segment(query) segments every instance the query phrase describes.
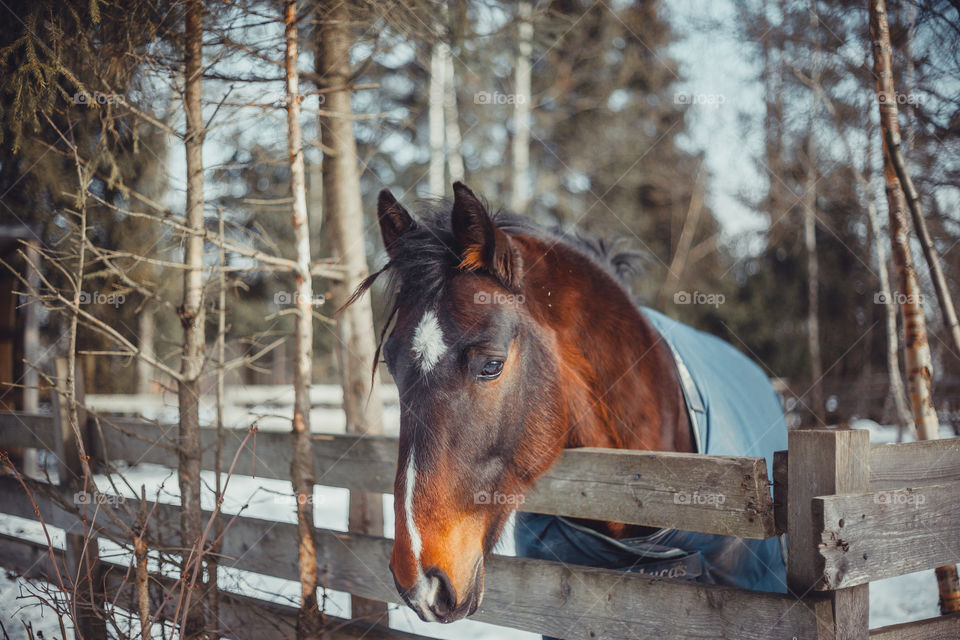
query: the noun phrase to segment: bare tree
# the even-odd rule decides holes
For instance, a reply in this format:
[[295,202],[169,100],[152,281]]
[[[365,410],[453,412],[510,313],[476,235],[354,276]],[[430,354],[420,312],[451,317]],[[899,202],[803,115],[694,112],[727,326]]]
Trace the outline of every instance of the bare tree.
[[301,586],[301,600],[297,626],[297,637],[302,639],[318,637],[322,621],[317,602],[317,566],[313,503],[314,481],[314,467],[310,431],[310,391],[312,375],[313,340],[312,319],[313,292],[310,268],[311,254],[304,157],[302,137],[298,64],[297,0],[286,0],[284,9],[286,97],[291,194],[293,199],[293,222],[297,261],[295,305],[296,309],[293,426],[293,456],[291,464],[291,475],[297,508],[299,577]]
[[437,39],[432,45],[430,65],[429,97],[428,110],[430,155],[428,177],[429,192],[431,197],[444,195],[444,139],[445,127],[444,123],[445,77],[450,56],[449,46],[444,39],[442,23],[437,22],[435,28],[437,32]]
[[[185,139],[187,180],[185,225],[188,233],[185,239],[183,297],[179,313],[183,334],[183,351],[181,361],[181,378],[178,384],[179,411],[179,462],[178,477],[182,506],[180,518],[184,581],[194,580],[202,577],[190,575],[191,567],[198,566],[191,555],[201,553],[202,549],[197,548],[202,533],[201,490],[201,449],[199,416],[200,382],[204,362],[205,342],[205,314],[203,296],[204,203],[203,186],[204,182],[202,151],[205,132],[202,111],[202,77],[203,71],[202,48],[204,8],[202,0],[187,0],[184,36],[184,107],[186,119]],[[205,625],[202,607],[205,598],[188,598],[190,602],[182,631],[183,638],[196,638],[202,635]]]
[[[894,88],[891,57],[892,52],[885,0],[869,0],[870,26],[881,130],[883,134],[883,161],[886,193],[889,207],[889,225],[895,263],[899,270],[901,293],[900,297],[906,337],[905,353],[911,402],[918,434],[922,440],[939,439],[939,424],[932,399],[931,384],[933,371],[921,293],[915,270],[909,242],[910,235],[907,220],[907,202],[896,166],[899,140],[898,111]],[[945,614],[960,610],[960,595],[956,566],[945,566],[936,569],[940,593],[941,612]]]
[[920,197],[908,172],[902,151],[899,132],[891,129],[886,132],[886,141],[897,177],[904,191],[915,230],[928,266],[945,326],[950,334],[956,352],[960,356],[960,326],[951,293],[948,288],[938,252],[927,227]]
[[530,127],[531,77],[531,60],[533,33],[532,12],[532,4],[526,0],[518,3],[518,35],[519,41],[515,69],[514,112],[514,128],[512,144],[512,189],[511,208],[518,213],[525,213],[529,202]]
[[447,55],[444,76],[445,95],[444,100],[445,128],[446,151],[450,181],[452,182],[464,180],[464,164],[462,154],[460,149],[462,141],[459,119],[460,120],[457,98],[456,79],[453,55]]
[[[346,5],[338,0],[326,0],[319,5],[320,30],[318,35],[317,70],[327,88],[325,113],[320,117],[322,144],[326,151],[323,162],[324,207],[333,249],[340,259],[343,276],[331,287],[336,304],[343,305],[355,289],[369,273],[365,255],[363,214],[359,188],[358,159],[353,127],[351,72],[349,64],[351,41],[349,17]],[[361,298],[338,313],[338,324],[342,367],[341,380],[347,432],[382,434],[382,406],[379,394],[379,377],[374,367],[375,345],[372,310],[368,296]],[[383,518],[380,494],[352,492],[350,499],[349,527],[351,531],[372,534],[382,534]],[[384,604],[355,596],[351,599],[353,617],[377,621],[387,616]]]

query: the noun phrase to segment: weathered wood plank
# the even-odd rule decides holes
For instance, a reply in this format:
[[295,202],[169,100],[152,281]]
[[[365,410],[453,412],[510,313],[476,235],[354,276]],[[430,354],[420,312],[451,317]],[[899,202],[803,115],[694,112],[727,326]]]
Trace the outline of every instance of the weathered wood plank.
[[943,616],[918,621],[887,626],[871,630],[869,636],[871,640],[955,640],[960,637],[960,612]]
[[[485,598],[474,619],[564,638],[634,639],[638,637],[772,639],[781,638],[816,638],[815,610],[785,596],[670,580],[601,569],[591,569],[553,562],[493,556],[486,563]],[[350,591],[374,599],[399,601],[386,566],[392,545],[389,540],[356,535],[320,532],[318,545],[322,583],[333,588]]]
[[[793,597],[714,586],[534,560],[491,556],[486,567],[486,597],[475,619],[565,638],[623,638],[650,637],[691,638],[718,637],[764,640],[780,638],[816,639],[817,615],[824,616],[823,600],[807,598],[802,606]],[[387,602],[400,602],[387,567],[393,540],[321,529],[317,530],[319,581],[324,586]],[[223,541],[221,566],[292,579],[297,579],[296,525],[243,517],[231,522],[228,527]],[[177,505],[156,506],[151,526],[157,534],[175,531]],[[50,524],[60,524],[69,514],[56,515],[57,510],[41,497],[37,501]],[[4,511],[15,509],[24,517],[34,517],[32,508],[16,501],[4,504]],[[6,500],[15,487],[0,480],[0,499]],[[126,504],[135,514],[138,502],[130,499]],[[678,620],[678,612],[682,612],[682,625]]]
[[605,449],[578,449],[564,452],[561,457],[537,482],[533,491],[526,496],[521,508],[525,511],[598,519],[737,536],[747,538],[767,538],[775,535],[772,499],[768,482],[765,461],[761,458],[710,457],[666,452],[616,451]]
[[[525,497],[521,509],[525,511],[666,527],[762,539],[775,535],[772,502],[767,480],[766,467],[762,458],[740,458],[664,452],[624,451],[586,448],[566,451]],[[361,488],[368,491],[392,492],[395,471],[396,439],[332,435],[315,437],[316,483]]]
[[[823,583],[823,560],[817,553],[818,531],[815,522],[813,499],[819,495],[865,490],[869,483],[870,448],[868,431],[860,430],[804,429],[791,431],[789,435],[788,494],[788,531],[789,547],[787,573],[788,586],[792,593],[802,596]],[[819,632],[821,638],[835,640],[867,640],[869,625],[869,584],[835,591],[829,594],[833,606],[831,625],[821,625]]]
[[822,582],[817,588],[829,589],[867,583],[879,579],[957,563],[960,555],[960,481],[914,488],[818,497],[813,500],[814,525],[817,532],[819,562],[822,569]]
[[53,451],[56,447],[53,417],[48,415],[20,412],[5,412],[0,412],[0,450],[10,447],[26,447]]
[[[659,452],[583,449],[566,451],[526,497],[521,508],[527,511],[690,530],[761,539],[776,535],[772,502],[763,459]],[[386,436],[330,435],[314,435],[315,476],[317,484],[369,492],[392,493],[397,453],[397,438]],[[131,418],[112,418],[101,420],[102,437],[97,446],[109,459],[176,466],[176,455],[172,447],[177,431],[175,425],[159,426]],[[256,435],[256,448],[251,440],[240,453],[235,473],[289,480],[289,434],[265,431]],[[230,464],[247,432],[228,430],[222,459]],[[215,432],[204,428],[201,435],[205,451],[203,469],[212,469]],[[0,425],[12,420],[0,413]]]
[[871,449],[871,463],[870,490],[896,489],[919,485],[939,484],[945,482],[960,481],[960,438],[882,445],[874,445]]

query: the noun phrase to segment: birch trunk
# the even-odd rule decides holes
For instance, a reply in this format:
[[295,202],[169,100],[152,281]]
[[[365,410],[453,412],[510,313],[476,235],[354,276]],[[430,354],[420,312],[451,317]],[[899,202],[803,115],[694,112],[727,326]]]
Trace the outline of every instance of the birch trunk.
[[150,362],[156,358],[154,346],[155,342],[156,328],[153,303],[145,302],[138,316],[138,340],[141,353],[146,357],[137,359],[136,367],[137,373],[137,394],[150,394],[153,390],[153,381],[154,369]]
[[[368,273],[365,251],[365,231],[360,193],[351,101],[349,54],[351,45],[347,6],[338,0],[326,0],[319,5],[320,31],[316,61],[318,74],[325,79],[327,88],[325,114],[320,116],[322,143],[331,152],[324,154],[323,167],[324,214],[328,225],[332,245],[341,262],[344,277],[331,285],[335,305],[341,306]],[[347,433],[382,434],[382,407],[379,395],[379,377],[375,371],[371,378],[375,348],[372,310],[368,296],[363,296],[338,315],[342,369],[343,402]],[[379,494],[350,492],[349,531],[377,535],[383,532],[382,502]],[[352,600],[352,616],[372,622],[386,621],[385,604],[354,596]]]
[[902,440],[903,429],[908,429],[916,434],[906,397],[906,393],[901,376],[899,360],[899,339],[897,327],[897,306],[892,294],[887,263],[887,255],[881,234],[878,212],[872,194],[866,192],[868,216],[874,249],[877,257],[878,273],[885,316],[885,327],[887,339],[887,360],[888,376],[896,411]]
[[310,390],[312,375],[312,308],[313,294],[310,270],[311,254],[300,109],[298,62],[297,0],[286,0],[284,14],[286,51],[285,56],[287,120],[288,124],[288,148],[297,270],[296,276],[295,355],[294,380],[293,449],[291,476],[296,502],[298,533],[298,558],[301,601],[297,624],[297,639],[320,637],[322,621],[317,601],[317,568],[313,502],[314,482],[314,469],[310,431]]
[[518,16],[520,20],[518,27],[519,43],[515,71],[514,110],[514,134],[512,142],[512,191],[511,208],[518,214],[526,213],[530,197],[529,188],[530,109],[531,97],[531,59],[533,34],[532,13],[532,3],[524,1],[518,4]]
[[[428,180],[430,196],[435,197],[444,195],[444,112],[446,60],[449,56],[449,48],[445,42],[439,40],[433,45],[431,54],[428,115],[430,156]],[[441,34],[437,37],[442,37],[442,31],[438,28]]]
[[[191,583],[191,555],[203,551],[197,548],[202,532],[200,492],[201,450],[199,416],[200,378],[204,361],[205,339],[205,319],[202,270],[203,250],[203,174],[202,151],[204,135],[202,112],[202,56],[203,10],[202,0],[189,0],[187,4],[184,39],[185,59],[185,80],[184,105],[186,120],[185,142],[187,178],[186,201],[186,224],[192,233],[185,237],[183,298],[179,313],[183,334],[183,350],[181,362],[181,379],[178,384],[179,408],[179,459],[178,478],[181,497],[180,528],[183,551],[182,578],[184,589]],[[197,638],[203,634],[205,624],[202,606],[206,597],[184,598],[190,602],[182,631],[182,638]]]
[[[889,207],[890,229],[894,260],[899,270],[901,288],[900,297],[906,337],[905,351],[911,403],[919,437],[924,440],[939,439],[939,426],[931,394],[932,364],[922,304],[922,299],[909,244],[910,233],[907,221],[907,201],[895,168],[893,153],[898,150],[889,146],[890,141],[899,141],[898,111],[893,82],[889,27],[884,0],[869,0],[870,26],[881,130],[883,134],[884,172],[886,192]],[[936,569],[939,587],[941,612],[945,614],[960,610],[960,593],[955,565]]]
[[459,121],[459,112],[458,108],[455,70],[452,55],[447,55],[444,74],[445,92],[444,106],[446,149],[450,182],[463,181],[465,173],[463,159],[460,149],[462,142]]

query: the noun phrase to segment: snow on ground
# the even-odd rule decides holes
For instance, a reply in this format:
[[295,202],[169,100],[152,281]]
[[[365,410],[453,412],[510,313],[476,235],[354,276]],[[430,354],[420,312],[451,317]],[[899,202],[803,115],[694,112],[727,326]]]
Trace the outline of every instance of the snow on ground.
[[[870,625],[875,627],[938,616],[936,577],[931,570],[875,582],[870,585]],[[279,522],[295,522],[294,500],[289,482],[235,475],[230,480],[223,508],[226,514],[235,514],[245,504],[244,515]],[[29,620],[36,632],[42,630],[44,638],[60,638],[59,624],[50,611],[38,606],[28,595],[37,587],[17,578],[2,574],[0,578],[0,617],[7,635],[13,640],[27,639],[27,635],[20,620]],[[469,620],[443,625],[422,622],[409,608],[391,605],[390,626],[422,635],[453,640],[533,640],[537,635]],[[221,587],[238,592],[291,604],[296,601],[299,586],[294,582],[246,572],[222,570]],[[178,503],[178,488],[175,473],[169,469],[154,465],[137,465],[123,470],[127,481],[137,492],[142,484],[146,487],[148,498],[172,504]],[[319,527],[342,531],[347,529],[348,490],[317,486],[315,493],[315,524]],[[38,523],[9,516],[0,516],[0,532],[40,541],[44,539]],[[871,442],[878,444],[896,442],[896,429],[860,419],[850,426],[871,431]],[[349,617],[349,594],[328,590],[326,604],[329,614],[340,617]],[[385,536],[393,536],[393,497],[384,495]],[[126,562],[125,551],[105,541],[101,546],[102,555]],[[496,553],[513,555],[512,527],[508,527]],[[213,509],[213,494],[209,491],[203,494],[203,508]],[[96,485],[105,491],[110,486],[105,476],[98,476]],[[207,487],[213,487],[214,474],[204,471],[203,480]],[[63,545],[62,534],[52,528],[54,545]],[[135,497],[129,489],[123,489],[122,496]],[[952,433],[944,430],[943,437],[953,437]],[[315,424],[329,424],[318,420]]]

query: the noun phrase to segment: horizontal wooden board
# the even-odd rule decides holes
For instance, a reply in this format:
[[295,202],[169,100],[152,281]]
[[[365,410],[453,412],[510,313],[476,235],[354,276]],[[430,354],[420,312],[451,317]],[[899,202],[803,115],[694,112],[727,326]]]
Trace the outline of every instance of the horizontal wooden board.
[[813,499],[812,507],[815,539],[819,541],[819,555],[822,573],[819,589],[835,589],[960,562],[960,481],[905,489],[818,497]]
[[960,438],[947,439],[884,445],[875,445],[871,447],[871,457],[870,486],[871,490],[907,488],[912,486],[938,484],[945,482],[960,481]]
[[522,509],[526,511],[581,517],[762,539],[775,535],[772,503],[765,462],[762,458],[741,458],[661,452],[617,451],[606,449],[566,450],[561,457],[537,482],[533,491],[525,498]]
[[[568,639],[594,638],[634,640],[639,637],[687,638],[788,639],[817,638],[815,608],[786,596],[656,578],[602,569],[592,569],[553,562],[493,556],[486,563],[486,594],[474,619]],[[323,533],[318,537],[321,578],[329,586],[374,599],[397,602],[397,596],[388,573],[383,570],[390,555],[391,541],[358,535]]]
[[0,412],[0,452],[9,447],[28,447],[51,451],[55,449],[56,443],[53,420],[52,416],[39,414],[19,412]]
[[913,622],[892,625],[870,630],[870,640],[957,640],[960,636],[960,613],[956,613]]
[[[521,510],[761,539],[776,535],[772,503],[764,459],[661,452],[623,451],[607,449],[567,450],[525,498]],[[315,484],[369,492],[392,493],[396,467],[397,439],[389,436],[333,435],[314,434]],[[131,464],[152,463],[175,467],[178,462],[173,448],[177,435],[177,425],[157,425],[141,420],[126,418],[101,419],[94,446],[97,455],[112,460],[123,460]],[[235,474],[289,480],[291,439],[287,433],[263,432],[243,445],[247,431],[226,431],[222,465],[228,469],[238,452]],[[212,471],[216,431],[204,428],[201,433],[204,450],[201,468]],[[34,420],[32,429],[52,432],[52,421]],[[0,425],[11,423],[13,419],[0,413]]]
[[[792,597],[764,593],[535,560],[490,556],[486,566],[486,596],[474,619],[564,638],[624,638],[648,637],[691,638],[720,637],[765,640],[781,638],[816,638],[816,614],[824,616],[822,598],[799,603]],[[317,529],[320,585],[366,597],[394,603],[400,602],[387,566],[393,543],[390,539]],[[296,525],[243,517],[228,524],[222,546],[222,565],[289,579],[297,579]],[[175,542],[176,505],[157,505],[150,526],[155,536]],[[28,501],[15,499],[16,484],[0,480],[0,495],[7,513],[35,518]],[[73,517],[37,495],[40,511],[50,524],[69,524]],[[129,500],[125,506],[134,514],[138,509],[138,501]]]

